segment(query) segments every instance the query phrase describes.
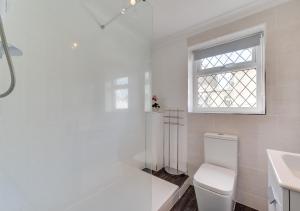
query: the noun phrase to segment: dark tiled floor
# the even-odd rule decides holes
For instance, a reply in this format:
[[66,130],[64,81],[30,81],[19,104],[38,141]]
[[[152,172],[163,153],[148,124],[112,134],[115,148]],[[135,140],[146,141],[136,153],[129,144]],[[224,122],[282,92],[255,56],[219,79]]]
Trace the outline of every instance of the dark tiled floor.
[[188,178],[188,176],[186,175],[182,175],[176,176],[168,174],[164,169],[161,170],[156,172],[154,171],[150,172],[152,171],[148,169],[144,169],[144,171],[150,173],[150,174],[152,173],[153,175],[158,177],[169,182],[179,186],[180,188]]
[[[193,186],[190,186],[184,195],[175,205],[172,209],[171,211],[198,211],[197,203],[196,198],[195,191]],[[157,172],[156,171],[152,171],[148,169],[143,169],[143,171],[144,171],[160,178],[177,185],[181,187],[188,177],[187,175],[174,176],[169,174],[163,169]],[[258,211],[256,210],[248,207],[237,203],[235,209],[235,211]]]
[[195,192],[193,187],[191,186],[190,186],[183,196],[175,205],[172,209],[171,211],[198,211],[197,203],[196,198]]
[[[172,209],[171,211],[198,211],[197,203],[194,188],[193,186],[190,186],[184,195],[175,205]],[[240,204],[236,204],[235,211],[258,211]]]

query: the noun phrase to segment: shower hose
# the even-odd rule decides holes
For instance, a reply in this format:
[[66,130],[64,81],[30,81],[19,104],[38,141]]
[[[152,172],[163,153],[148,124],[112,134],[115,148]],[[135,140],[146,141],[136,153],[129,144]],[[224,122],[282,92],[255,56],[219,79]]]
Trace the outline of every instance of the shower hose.
[[5,34],[3,23],[1,15],[0,16],[0,35],[1,39],[0,46],[2,43],[4,52],[5,53],[8,65],[10,74],[10,78],[11,80],[9,88],[4,92],[2,93],[0,93],[0,98],[3,98],[9,95],[14,90],[16,82],[15,76],[13,63],[9,52],[9,48],[7,40]]

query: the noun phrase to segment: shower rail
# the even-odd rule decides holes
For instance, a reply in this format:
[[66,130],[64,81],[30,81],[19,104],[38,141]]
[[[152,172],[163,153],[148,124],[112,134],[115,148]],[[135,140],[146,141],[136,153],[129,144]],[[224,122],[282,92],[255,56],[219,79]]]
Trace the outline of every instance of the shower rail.
[[4,92],[0,94],[0,98],[3,98],[11,94],[15,87],[16,81],[15,76],[13,63],[9,52],[9,48],[8,44],[4,30],[4,28],[2,18],[0,14],[0,36],[2,41],[0,44],[2,43],[4,52],[6,56],[7,61],[9,68],[10,75],[11,81],[9,88]]

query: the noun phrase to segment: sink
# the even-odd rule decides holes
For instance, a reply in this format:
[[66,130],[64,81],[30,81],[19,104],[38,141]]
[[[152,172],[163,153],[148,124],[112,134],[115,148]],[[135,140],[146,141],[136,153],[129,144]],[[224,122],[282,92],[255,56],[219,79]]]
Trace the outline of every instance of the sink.
[[269,164],[273,169],[276,175],[278,182],[281,187],[299,192],[300,192],[300,154],[297,154],[293,153],[274,150],[267,150],[268,157],[269,161]]
[[282,156],[283,160],[287,166],[294,175],[294,176],[299,178],[300,180],[300,156],[296,155],[285,154]]

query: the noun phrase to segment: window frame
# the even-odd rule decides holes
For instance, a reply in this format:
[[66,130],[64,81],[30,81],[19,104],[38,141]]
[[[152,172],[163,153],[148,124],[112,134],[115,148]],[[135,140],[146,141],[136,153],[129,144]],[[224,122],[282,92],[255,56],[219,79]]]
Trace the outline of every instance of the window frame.
[[[188,49],[188,69],[189,73],[188,80],[188,113],[208,113],[235,114],[257,114],[262,115],[266,114],[265,85],[265,40],[266,34],[265,25],[261,25],[256,27],[220,37],[216,39],[193,46]],[[198,84],[197,80],[199,76],[205,76],[218,74],[228,72],[235,72],[248,69],[252,69],[250,68],[255,68],[257,72],[257,84],[257,107],[255,108],[197,108],[198,94]],[[262,32],[263,36],[261,39],[261,45],[253,48],[255,52],[255,57],[253,61],[239,64],[231,64],[221,67],[210,68],[209,70],[202,70],[200,73],[195,66],[194,55],[194,51],[208,48],[224,44],[235,41],[254,34]]]

